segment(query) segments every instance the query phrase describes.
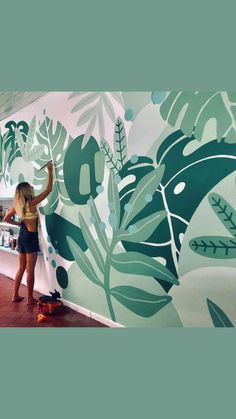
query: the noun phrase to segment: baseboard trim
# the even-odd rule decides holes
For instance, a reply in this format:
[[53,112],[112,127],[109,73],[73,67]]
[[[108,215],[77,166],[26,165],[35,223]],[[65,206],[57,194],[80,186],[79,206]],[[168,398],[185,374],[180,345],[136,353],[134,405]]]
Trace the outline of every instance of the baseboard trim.
[[62,300],[65,305],[73,310],[78,312],[86,316],[98,321],[103,324],[112,328],[121,328],[126,327],[118,323],[104,317],[85,308],[69,301],[68,300],[62,299]]

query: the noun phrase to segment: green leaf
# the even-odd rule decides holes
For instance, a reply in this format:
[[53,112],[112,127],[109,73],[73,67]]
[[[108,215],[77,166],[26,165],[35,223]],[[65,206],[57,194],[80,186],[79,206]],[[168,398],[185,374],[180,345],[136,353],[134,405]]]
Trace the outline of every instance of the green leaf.
[[95,110],[95,106],[94,106],[90,108],[85,111],[81,114],[77,123],[77,126],[80,126],[86,123],[91,119],[94,114]]
[[90,121],[89,125],[87,127],[83,140],[81,148],[82,150],[85,147],[89,140],[92,135],[95,125],[96,121],[96,114],[94,114],[94,115]]
[[[64,160],[68,145],[72,139],[67,132],[64,126],[59,122],[57,122],[55,127],[53,120],[45,116],[45,120],[41,124],[36,134],[39,144],[44,147],[44,152],[36,162],[40,168],[43,166],[51,159],[55,164],[53,172],[53,185],[52,192],[47,196],[47,201],[43,201],[40,208],[40,212],[45,215],[48,214],[52,214],[55,210],[60,200],[66,205],[70,206],[74,204],[69,197],[64,182]],[[45,189],[48,179],[48,174],[46,167],[40,171],[35,169],[34,185],[36,186],[39,194]]]
[[91,207],[91,214],[94,218],[95,222],[94,221],[94,226],[96,230],[98,238],[105,251],[107,251],[107,253],[109,249],[109,245],[107,237],[105,232],[102,227],[102,222],[98,212],[94,201],[92,197],[91,196],[89,200]]
[[124,107],[124,101],[122,95],[122,93],[120,92],[110,92],[111,96],[120,104],[120,107],[121,105],[123,109]]
[[220,195],[215,193],[208,194],[208,198],[212,208],[217,215],[220,220],[229,232],[235,237],[236,237],[236,212],[234,208]]
[[117,163],[115,159],[114,158],[113,153],[109,145],[106,141],[105,139],[102,139],[100,143],[100,147],[101,149],[104,153],[106,161],[106,164],[109,170],[114,170],[117,175],[119,172],[119,168]]
[[111,289],[111,294],[114,298],[131,311],[143,317],[151,317],[159,311],[168,304],[173,299],[168,295],[160,296],[149,293],[141,289],[135,287],[127,286],[118,286]]
[[80,225],[84,238],[97,265],[100,271],[103,273],[105,268],[104,261],[101,253],[91,233],[90,232],[88,227],[82,215],[80,213],[79,216]]
[[220,236],[200,236],[192,239],[189,243],[190,248],[198,254],[206,257],[220,259],[231,259],[236,257],[236,239],[228,237]]
[[129,212],[125,212],[121,225],[122,229],[125,229],[130,222],[148,203],[145,199],[146,195],[152,195],[154,194],[162,179],[166,165],[162,165],[157,168],[153,170],[143,177],[139,182],[129,201]]
[[79,267],[82,271],[91,281],[97,285],[100,285],[100,282],[88,258],[85,254],[72,238],[68,236],[66,236],[67,241],[74,258]]
[[215,303],[208,299],[207,298],[207,303],[208,307],[213,323],[215,327],[234,327],[234,326],[230,320],[220,307],[215,304]]
[[127,160],[127,149],[126,134],[124,125],[121,119],[119,118],[118,118],[115,125],[114,138],[114,154],[120,171],[123,167]]
[[133,225],[129,226],[128,230],[124,231],[119,230],[121,231],[118,235],[119,240],[127,241],[129,242],[138,243],[146,241],[153,233],[166,216],[167,215],[166,211],[163,210],[152,214],[149,216],[142,219]]
[[108,198],[109,204],[112,204],[114,209],[110,209],[111,213],[114,213],[116,220],[117,220],[115,225],[113,225],[113,226],[115,230],[119,227],[120,221],[120,200],[118,188],[116,183],[115,182],[115,177],[113,171],[111,170],[110,172],[108,186]]
[[141,253],[135,252],[125,252],[127,253],[113,254],[111,260],[112,265],[117,271],[133,275],[143,275],[158,278],[170,283],[178,285],[179,283],[178,279],[163,265],[157,261]]
[[[220,91],[218,92],[171,92],[162,104],[160,110],[162,116],[170,125],[175,126],[178,124],[178,126],[187,136],[191,137],[192,135],[201,142],[202,139],[210,141],[213,139],[217,139],[219,141],[223,139],[229,143],[236,143],[236,93]],[[204,132],[205,128],[210,120],[215,120],[214,128],[211,129],[212,135],[210,139],[208,133],[205,139]]]

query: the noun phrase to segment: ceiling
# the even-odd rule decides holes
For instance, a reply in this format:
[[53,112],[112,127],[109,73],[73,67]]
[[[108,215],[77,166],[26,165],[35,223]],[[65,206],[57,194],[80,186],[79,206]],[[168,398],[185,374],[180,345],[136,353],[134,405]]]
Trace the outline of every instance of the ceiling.
[[5,91],[1,92],[0,90],[0,121],[4,119],[25,107],[38,99],[47,93],[48,92],[9,92]]

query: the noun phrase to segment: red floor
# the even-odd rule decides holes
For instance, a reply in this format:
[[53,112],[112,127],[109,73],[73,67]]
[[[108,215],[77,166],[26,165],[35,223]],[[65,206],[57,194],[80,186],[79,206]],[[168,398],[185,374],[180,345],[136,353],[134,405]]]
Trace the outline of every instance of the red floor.
[[[0,273],[0,327],[106,327],[106,326],[88,317],[74,311],[67,307],[66,306],[63,313],[51,315],[47,315],[47,321],[42,323],[37,323],[37,305],[31,306],[27,306],[26,299],[19,303],[12,303],[11,301],[13,286],[13,281]],[[21,284],[20,295],[27,297],[26,296],[26,287]],[[41,294],[35,292],[35,297],[38,298]]]

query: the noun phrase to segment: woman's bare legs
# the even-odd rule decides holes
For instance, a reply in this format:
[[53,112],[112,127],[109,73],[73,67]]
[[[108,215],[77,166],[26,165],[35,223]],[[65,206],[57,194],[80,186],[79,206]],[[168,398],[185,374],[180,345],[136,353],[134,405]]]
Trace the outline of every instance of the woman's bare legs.
[[20,296],[19,295],[19,289],[22,279],[24,272],[26,268],[26,254],[20,253],[19,254],[19,268],[16,274],[14,284],[14,290],[12,300],[12,302],[19,302],[23,300],[25,298]]
[[37,259],[37,252],[32,252],[34,253],[26,253],[26,260],[27,280],[27,284],[28,298],[27,303],[30,304],[34,304],[38,301],[33,297],[33,293],[35,277],[34,272]]

